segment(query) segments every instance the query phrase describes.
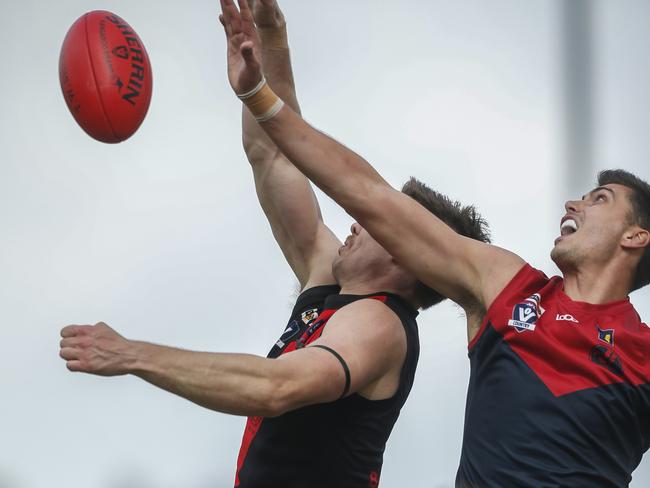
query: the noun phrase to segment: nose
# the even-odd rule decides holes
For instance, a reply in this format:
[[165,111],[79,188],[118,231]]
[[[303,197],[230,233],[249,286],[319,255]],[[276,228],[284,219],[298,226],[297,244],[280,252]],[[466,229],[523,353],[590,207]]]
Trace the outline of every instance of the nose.
[[356,222],[352,224],[350,230],[352,234],[357,235],[359,234],[361,230],[361,226]]
[[565,203],[565,209],[567,212],[571,212],[576,213],[578,212],[582,203],[582,201],[576,200],[570,200],[566,202]]

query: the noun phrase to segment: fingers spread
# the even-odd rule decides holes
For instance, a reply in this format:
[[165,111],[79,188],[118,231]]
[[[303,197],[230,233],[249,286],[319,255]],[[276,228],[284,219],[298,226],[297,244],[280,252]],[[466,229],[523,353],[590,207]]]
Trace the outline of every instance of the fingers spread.
[[240,13],[236,6],[232,0],[221,0],[222,12],[224,17],[225,23],[226,31],[229,37],[240,32],[241,32],[241,22]]
[[248,4],[247,0],[238,0],[239,5],[240,9],[240,14],[243,21],[248,22],[253,22],[253,17],[252,12]]

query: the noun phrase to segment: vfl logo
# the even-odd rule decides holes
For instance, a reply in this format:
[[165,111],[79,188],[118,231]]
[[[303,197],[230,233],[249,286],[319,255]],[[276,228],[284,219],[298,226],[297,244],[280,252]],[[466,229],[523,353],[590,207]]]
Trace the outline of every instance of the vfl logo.
[[129,54],[128,50],[126,46],[117,46],[112,50],[112,54],[117,57],[125,60],[129,58]]
[[564,314],[564,315],[557,314],[556,317],[556,321],[567,321],[579,324],[579,321],[575,319],[572,315],[568,314]]
[[513,310],[512,319],[508,321],[508,326],[514,327],[517,332],[520,333],[526,331],[535,331],[536,323],[545,311],[540,305],[541,297],[539,294],[535,294],[516,305]]

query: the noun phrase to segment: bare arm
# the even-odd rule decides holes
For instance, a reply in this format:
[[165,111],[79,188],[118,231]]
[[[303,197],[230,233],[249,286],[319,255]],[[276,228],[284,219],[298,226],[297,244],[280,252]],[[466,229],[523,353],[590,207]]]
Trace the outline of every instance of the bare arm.
[[[324,223],[316,197],[307,179],[286,158],[266,134],[244,105],[242,115],[243,145],[253,171],[258,198],[272,229],[275,238],[303,288],[314,285],[335,283],[331,269],[331,264],[341,243]],[[264,73],[270,85],[296,112],[300,113],[292,71],[284,17],[275,0],[257,0],[251,4],[260,35],[262,62]]]
[[[363,225],[397,260],[425,283],[468,309],[489,307],[496,296],[523,264],[523,260],[509,251],[460,236],[409,197],[391,188],[365,160],[344,146],[313,128],[289,107],[285,106],[278,114],[260,125],[273,141],[294,165]],[[257,67],[255,26],[251,22],[246,0],[240,0],[241,14],[231,0],[221,0],[228,44],[229,79],[236,93],[246,93],[262,78]]]
[[[319,348],[309,347],[291,352],[275,360],[252,355],[203,352],[195,352],[125,339],[106,324],[99,323],[95,325],[69,326],[62,329],[61,354],[69,370],[105,376],[133,374],[152,384],[212,410],[238,415],[275,416],[306,405],[335,401],[341,396],[345,385],[345,374],[339,361],[329,352]],[[358,304],[356,309],[331,319],[326,333],[317,341],[333,348],[347,360],[351,378],[350,392],[375,391],[379,388],[386,388],[401,366],[400,357],[405,349],[403,331],[384,304]],[[363,320],[354,320],[355,337],[349,336],[351,316],[357,317],[364,307],[370,307]]]

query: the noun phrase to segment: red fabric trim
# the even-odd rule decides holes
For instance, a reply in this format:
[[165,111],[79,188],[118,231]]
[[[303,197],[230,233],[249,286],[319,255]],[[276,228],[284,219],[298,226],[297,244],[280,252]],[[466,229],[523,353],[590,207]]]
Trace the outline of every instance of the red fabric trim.
[[240,486],[239,474],[244,462],[251,444],[258,432],[264,419],[263,417],[248,417],[238,457],[236,474],[235,487]]
[[533,271],[538,272],[527,263],[525,263],[519,271],[515,274],[511,280],[496,297],[488,309],[487,313],[486,313],[481,326],[477,333],[468,344],[468,349],[470,352],[482,335],[490,319],[492,312],[500,305],[502,301],[520,286],[520,282],[527,276],[529,272]]

